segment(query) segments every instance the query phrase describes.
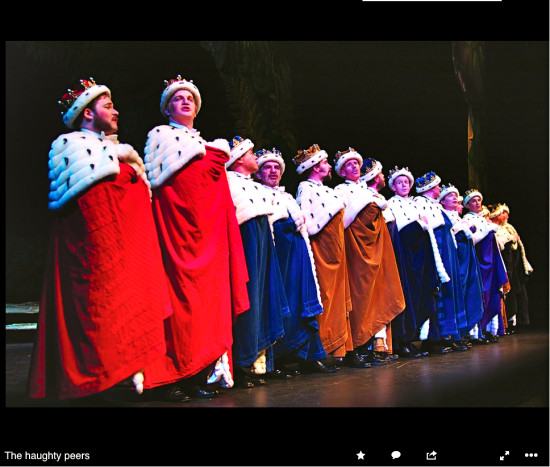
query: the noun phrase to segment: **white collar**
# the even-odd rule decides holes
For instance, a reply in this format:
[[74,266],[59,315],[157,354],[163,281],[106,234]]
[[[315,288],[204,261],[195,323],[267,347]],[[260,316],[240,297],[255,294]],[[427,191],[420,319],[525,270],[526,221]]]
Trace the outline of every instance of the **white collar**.
[[79,131],[81,131],[89,134],[100,138],[105,138],[106,136],[103,130],[101,133],[98,133],[88,129],[84,128]]

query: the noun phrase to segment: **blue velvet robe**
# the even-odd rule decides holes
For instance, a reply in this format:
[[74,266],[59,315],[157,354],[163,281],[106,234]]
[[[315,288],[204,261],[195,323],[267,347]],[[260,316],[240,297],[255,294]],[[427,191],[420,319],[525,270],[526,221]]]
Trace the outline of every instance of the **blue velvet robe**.
[[[273,344],[284,335],[283,317],[289,315],[289,310],[276,252],[274,245],[269,222],[267,216],[263,215],[253,218],[241,224],[240,228],[249,278],[247,285],[250,304],[250,308],[246,311],[237,316],[233,329],[234,342],[233,347],[233,362],[235,367],[246,367],[252,365],[257,358],[260,351],[266,348],[266,371],[273,371]],[[216,293],[213,288],[209,293]]]
[[[428,318],[433,323],[437,323],[437,311],[436,292],[440,282],[437,271],[432,247],[428,233],[424,231],[418,222],[412,222],[397,232],[399,248],[395,248],[396,242],[395,238],[397,227],[392,227],[390,231],[394,244],[394,249],[398,266],[403,277],[402,281],[406,304],[406,308],[397,318],[392,321],[392,338],[398,338],[402,342],[409,342],[418,338],[418,334],[421,326]],[[437,326],[430,326],[430,329],[434,328],[430,334],[430,338],[439,339]]]
[[[434,229],[434,233],[444,267],[451,280],[441,284],[441,292],[437,301],[439,332],[441,336],[451,336],[457,338],[462,336],[467,330],[467,323],[463,292],[460,273],[460,268],[457,251],[451,231],[452,223],[448,217],[444,215],[444,224]],[[433,338],[432,333],[434,327],[432,322],[430,326],[429,338]]]
[[319,336],[319,328],[316,316],[324,311],[319,300],[312,265],[307,246],[306,241],[299,231],[296,231],[296,224],[291,217],[274,222],[273,231],[277,255],[290,313],[283,318],[284,336],[275,345],[273,350],[275,357],[290,355],[306,360],[320,360],[327,357]]
[[501,298],[499,289],[508,282],[506,270],[493,232],[490,232],[488,235],[476,244],[476,252],[480,267],[483,289],[483,301],[484,311],[479,324],[483,331],[497,313],[499,317],[499,334],[504,334],[502,315],[502,309]]

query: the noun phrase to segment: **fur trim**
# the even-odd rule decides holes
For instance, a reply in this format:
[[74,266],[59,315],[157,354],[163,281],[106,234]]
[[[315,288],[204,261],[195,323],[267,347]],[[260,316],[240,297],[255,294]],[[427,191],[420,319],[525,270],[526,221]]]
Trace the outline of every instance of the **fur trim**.
[[466,206],[466,205],[472,197],[479,196],[481,200],[482,201],[483,201],[483,197],[481,193],[478,190],[474,189],[470,189],[472,190],[467,190],[463,199],[462,203],[465,208]]
[[120,169],[115,144],[105,137],[88,132],[78,131],[67,134],[61,135],[52,143],[48,161],[50,185],[48,208],[52,210],[60,209],[70,200],[78,196],[85,190],[103,178],[115,174],[120,174]]
[[345,200],[341,195],[332,188],[309,180],[299,183],[296,200],[305,216],[307,229],[309,236],[314,235],[322,230],[329,221],[339,212],[346,207]]
[[419,220],[420,214],[417,206],[413,198],[408,197],[406,198],[395,195],[388,200],[387,208],[384,212],[384,215],[386,222],[395,221],[398,229],[400,230],[412,222],[420,222]]
[[229,143],[226,139],[220,138],[218,138],[211,142],[207,142],[206,145],[215,149],[217,149],[222,151],[229,156],[230,156],[230,147]]
[[372,191],[368,189],[366,183],[356,183],[347,181],[336,186],[335,190],[343,196],[346,200],[346,206],[344,214],[344,228],[348,228],[352,224],[356,217],[368,204],[373,203],[380,205],[376,201]]
[[285,170],[285,163],[283,158],[281,154],[274,148],[271,150],[261,150],[256,153],[258,166],[258,172],[266,162],[275,162],[279,164],[281,176],[282,176]]
[[[230,168],[231,166],[236,160],[245,155],[246,152],[254,148],[254,144],[250,139],[246,139],[241,142],[233,147],[230,151],[230,157],[226,164],[226,168]],[[236,141],[234,137],[233,141]]]
[[361,167],[363,163],[363,159],[361,155],[351,148],[348,152],[343,153],[336,161],[335,166],[335,171],[338,175],[342,177],[341,170],[347,161],[354,159],[358,162],[359,166]]
[[310,168],[321,162],[323,159],[328,159],[328,154],[323,150],[319,150],[306,160],[297,166],[296,171],[299,174],[301,174]]
[[473,226],[475,231],[472,234],[472,239],[475,245],[476,244],[485,238],[490,232],[494,232],[498,229],[497,225],[488,221],[483,217],[478,214],[470,212],[463,216],[463,218],[471,227]]
[[156,127],[148,133],[148,137],[144,151],[145,166],[148,179],[153,189],[157,188],[167,181],[173,175],[196,157],[203,157],[206,153],[205,142],[200,136],[199,132],[194,132],[184,127],[177,127],[170,125],[162,125]]
[[[441,183],[441,178],[432,172],[425,175],[416,180],[416,185],[415,189],[418,194],[423,193],[435,187]],[[432,176],[427,180],[431,180],[426,184],[426,176]]]
[[75,121],[82,111],[94,99],[104,93],[108,94],[109,98],[111,97],[111,93],[108,87],[104,85],[94,85],[82,93],[75,101],[69,109],[63,116],[63,121],[68,128],[75,129],[74,124]]
[[429,198],[425,196],[418,196],[413,198],[418,207],[419,215],[427,218],[429,226],[434,229],[440,226],[444,225],[445,221],[443,216],[441,204],[436,200]]
[[193,94],[195,101],[196,110],[196,114],[198,114],[201,108],[201,104],[202,104],[200,92],[192,80],[188,81],[178,76],[179,79],[175,80],[170,84],[166,87],[161,96],[160,107],[160,111],[164,118],[168,117],[165,112],[167,106],[171,98],[177,91],[182,90],[186,90]]
[[236,209],[236,216],[239,225],[255,217],[265,215],[269,216],[274,213],[273,202],[273,195],[267,191],[265,187],[259,183],[254,181],[249,177],[234,171],[228,171],[227,174],[231,195]]
[[398,169],[397,165],[394,169],[390,170],[389,175],[388,185],[392,190],[394,186],[394,181],[400,176],[405,176],[409,179],[411,188],[414,184],[414,178],[412,174],[408,169],[409,168],[404,168]]
[[435,236],[431,227],[428,227],[427,231],[429,235],[432,248],[434,254],[434,258],[437,272],[442,283],[449,282],[451,280],[446,271],[443,262],[441,258],[440,253]]

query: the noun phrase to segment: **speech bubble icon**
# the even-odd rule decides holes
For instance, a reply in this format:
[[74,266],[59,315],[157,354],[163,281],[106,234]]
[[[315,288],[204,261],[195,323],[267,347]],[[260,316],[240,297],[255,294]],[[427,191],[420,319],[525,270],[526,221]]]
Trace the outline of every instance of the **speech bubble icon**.
[[393,451],[391,454],[392,459],[396,459],[400,457],[401,455],[402,454],[398,451]]

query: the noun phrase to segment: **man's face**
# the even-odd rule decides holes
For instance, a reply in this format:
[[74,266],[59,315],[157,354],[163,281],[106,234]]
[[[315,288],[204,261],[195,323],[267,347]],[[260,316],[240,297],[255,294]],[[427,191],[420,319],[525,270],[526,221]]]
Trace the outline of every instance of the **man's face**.
[[471,211],[475,213],[477,213],[481,212],[482,208],[482,201],[480,197],[478,196],[474,196],[467,202],[466,207]]
[[409,178],[407,176],[401,175],[396,178],[393,184],[393,191],[398,195],[404,197],[408,196],[409,192],[410,192],[411,186]]
[[386,186],[385,177],[382,171],[375,177],[376,185],[377,189],[380,190]]
[[458,197],[456,193],[454,192],[450,192],[452,193],[447,194],[441,201],[442,206],[447,210],[451,211],[456,210],[458,203]]
[[434,199],[438,199],[440,195],[441,191],[440,187],[438,184],[437,186],[429,190],[428,191],[427,193],[430,198]]
[[167,112],[172,119],[177,123],[183,124],[187,124],[191,121],[192,122],[196,116],[196,106],[195,99],[192,93],[186,90],[178,90],[171,98],[167,107]]
[[316,167],[320,176],[322,177],[322,180],[327,181],[331,179],[331,174],[332,168],[330,164],[327,159],[323,159]]
[[509,217],[509,213],[507,211],[503,211],[500,216],[501,216],[501,220],[502,224],[506,224],[508,221]]
[[360,175],[360,166],[359,162],[355,159],[350,159],[345,163],[340,171],[342,176],[347,180],[350,180],[355,182],[359,179]]
[[258,171],[257,157],[251,148],[241,157],[241,166],[246,174],[251,174]]
[[262,165],[258,172],[259,177],[262,184],[272,187],[278,187],[281,177],[281,169],[279,163],[272,161],[268,161]]
[[114,107],[112,100],[106,93],[97,98],[93,106],[91,114],[93,119],[93,127],[99,132],[103,131],[106,134],[114,134],[118,129],[118,116],[119,114]]

